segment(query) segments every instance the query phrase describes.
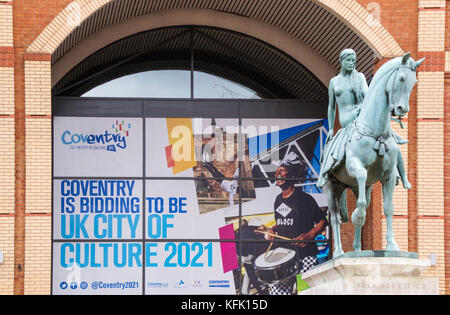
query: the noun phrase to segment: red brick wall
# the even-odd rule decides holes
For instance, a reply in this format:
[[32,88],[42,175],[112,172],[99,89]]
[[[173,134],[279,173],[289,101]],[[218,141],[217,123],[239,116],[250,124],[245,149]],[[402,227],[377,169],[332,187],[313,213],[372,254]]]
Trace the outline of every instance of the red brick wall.
[[449,31],[450,23],[450,1],[447,0],[446,5],[446,36],[445,51],[450,51],[450,37],[449,39],[450,33],[450,29]]
[[[14,61],[15,103],[15,171],[16,175],[15,184],[15,262],[14,289],[14,294],[24,294],[25,256],[25,193],[26,189],[25,184],[25,167],[26,163],[25,148],[25,75],[24,70],[25,50],[31,43],[53,19],[70,1],[68,0],[61,1],[55,0],[16,0],[12,2],[13,10]],[[22,267],[19,272],[19,265]]]
[[[450,74],[449,72],[445,74],[445,105],[444,116],[444,189],[446,193],[450,191]],[[446,250],[445,253],[445,274],[446,282],[445,286],[446,294],[450,294],[450,251],[447,249],[450,249],[450,195],[447,193],[444,196],[444,242]],[[447,32],[447,39],[450,35],[449,32]],[[447,27],[449,24],[447,21]]]
[[[450,72],[446,72],[444,79],[445,92],[444,99],[444,192],[450,192]],[[450,217],[450,194],[446,193],[444,196],[444,244],[446,249],[445,254],[445,294],[450,294]],[[450,51],[450,1],[446,1],[446,30],[445,37],[446,39],[445,47],[446,52]]]
[[[413,58],[417,60],[418,26],[418,0],[401,0],[399,1],[377,1],[380,6],[380,13],[381,23],[394,38],[405,52],[411,52]],[[413,187],[408,193],[408,250],[414,252],[418,250],[417,231],[417,220],[418,216],[417,203],[417,105],[417,92],[415,87],[411,95],[410,104],[411,110],[408,115],[407,119],[408,125],[408,178]],[[369,225],[363,229],[363,248],[381,249],[381,230],[380,221],[383,216],[381,189],[375,188],[372,195],[372,201],[371,209],[373,213],[367,218],[366,225]],[[387,60],[375,60],[375,71]],[[361,5],[365,7],[373,0],[357,0]]]

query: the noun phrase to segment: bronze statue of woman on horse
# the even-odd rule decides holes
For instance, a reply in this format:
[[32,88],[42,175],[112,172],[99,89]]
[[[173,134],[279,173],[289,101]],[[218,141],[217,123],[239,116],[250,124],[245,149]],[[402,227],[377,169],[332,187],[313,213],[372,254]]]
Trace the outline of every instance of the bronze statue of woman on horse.
[[[352,215],[352,222],[355,226],[355,237],[353,245],[356,252],[361,250],[361,229],[364,223],[373,185],[378,181],[382,182],[384,212],[386,216],[387,230],[387,250],[399,250],[394,240],[392,223],[393,209],[392,195],[399,177],[406,189],[412,188],[407,178],[403,160],[398,144],[408,143],[392,130],[390,123],[393,116],[404,117],[409,111],[409,96],[416,82],[416,70],[423,60],[415,62],[408,53],[401,57],[395,58],[384,64],[376,73],[369,88],[363,74],[356,71],[356,53],[349,48],[341,52],[341,72],[329,82],[329,106],[328,110],[329,132],[321,159],[321,170],[318,182],[318,187],[323,187],[327,195],[334,241],[333,258],[343,254],[340,238],[340,224],[348,220],[345,188],[351,188],[357,199],[357,207]],[[333,132],[336,114],[336,103],[338,110],[341,128],[334,136]]]

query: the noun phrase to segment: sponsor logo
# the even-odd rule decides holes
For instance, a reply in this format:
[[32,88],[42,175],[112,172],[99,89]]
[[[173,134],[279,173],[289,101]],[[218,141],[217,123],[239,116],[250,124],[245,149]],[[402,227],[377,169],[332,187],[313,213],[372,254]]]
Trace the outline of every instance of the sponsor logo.
[[202,285],[200,280],[194,280],[192,284],[192,287],[196,287],[200,288],[198,287],[203,287],[203,285]]
[[112,124],[112,129],[97,133],[88,133],[78,132],[71,130],[65,130],[61,136],[61,141],[64,145],[68,145],[71,149],[86,150],[104,150],[114,152],[121,150],[126,149],[127,145],[126,139],[130,134],[131,124],[124,121],[115,120]]
[[293,210],[290,207],[283,203],[275,210],[284,217],[285,217]]
[[159,289],[168,288],[168,283],[156,282],[148,282],[147,284],[148,288],[155,288]]
[[80,288],[84,290],[88,288],[88,283],[84,281],[80,283]]
[[176,288],[186,288],[186,285],[184,281],[182,280],[178,281],[177,281],[174,286]]
[[208,285],[209,287],[214,288],[212,287],[221,288],[229,288],[230,286],[230,281],[228,280],[209,280]]

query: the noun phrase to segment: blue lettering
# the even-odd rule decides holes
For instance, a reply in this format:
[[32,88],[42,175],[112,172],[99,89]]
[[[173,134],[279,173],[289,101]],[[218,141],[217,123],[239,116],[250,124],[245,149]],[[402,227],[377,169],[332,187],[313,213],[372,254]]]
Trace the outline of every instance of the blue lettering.
[[80,199],[80,213],[88,213],[89,211],[89,198],[83,197],[81,198]]
[[[92,267],[90,268],[110,267],[109,260],[111,256],[114,267],[121,268],[126,266],[131,267],[141,267],[142,245],[139,243],[64,243],[60,247],[60,263],[62,268],[69,268],[76,264],[81,268]],[[147,260],[146,265],[153,267],[158,265],[155,263],[151,263],[149,258],[157,255],[157,253],[150,250],[151,246],[156,248],[157,244],[147,244]]]
[[82,143],[93,144],[97,143],[102,144],[106,144],[112,141],[115,143],[118,148],[125,149],[127,146],[126,141],[126,137],[119,134],[110,134],[107,129],[103,134],[96,134],[98,135],[91,134],[87,135],[81,134],[71,134],[70,130],[65,130],[62,135],[61,138],[62,143],[66,145],[75,144],[82,142]]
[[118,243],[114,243],[114,263],[115,267],[117,267],[121,268],[126,266],[126,250],[127,244],[123,243],[121,244],[122,246],[122,256],[121,261],[120,263],[118,259],[119,257],[119,247],[118,249],[119,244]]
[[174,226],[173,224],[169,223],[168,222],[169,219],[173,219],[174,217],[174,215],[163,215],[163,238],[167,238],[167,231],[169,228],[173,228]]
[[136,262],[136,266],[139,267],[141,267],[141,263],[140,256],[142,251],[141,244],[131,243],[133,244],[129,244],[128,253],[128,267],[134,267],[133,260]]
[[130,229],[130,238],[134,238],[136,237],[136,233],[140,216],[141,215],[136,215],[134,218],[134,223],[131,215],[126,215]]
[[105,143],[103,135],[95,135],[97,136],[93,136],[95,137],[95,141],[98,143],[106,144]]
[[122,148],[120,149],[125,149],[126,147],[126,138],[123,136],[119,136],[118,138],[119,140],[119,144],[118,142],[117,147]]
[[72,143],[70,140],[68,140],[65,139],[66,135],[69,136],[69,139],[70,139],[70,135],[71,135],[70,131],[66,130],[67,131],[64,131],[62,135],[62,139],[61,139],[64,144],[69,145]]
[[99,247],[103,247],[103,267],[108,267],[108,248],[112,247],[113,245],[114,244],[106,243],[101,243],[100,242]]
[[79,267],[84,268],[89,266],[89,244],[84,244],[84,262],[81,261],[81,251],[82,253],[81,245],[83,244],[77,243],[76,246],[76,262]]
[[89,238],[89,236],[86,229],[85,224],[88,217],[88,215],[84,215],[82,219],[80,221],[80,215],[76,215],[76,219],[75,230],[76,230],[75,235],[76,238],[80,238],[81,235],[82,233],[84,238]]
[[154,243],[147,243],[146,245],[146,249],[145,254],[146,252],[146,257],[145,261],[146,267],[157,267],[158,265],[158,264],[154,262],[152,264],[151,259],[151,257],[157,256],[157,252],[150,250],[153,248],[157,248],[158,244]]
[[69,259],[69,263],[66,263],[66,249],[68,249],[70,253],[72,253],[74,252],[74,248],[73,244],[69,243],[63,243],[61,246],[60,251],[61,249],[60,256],[60,263],[63,268],[68,268],[72,266],[74,262],[73,258],[71,258]]
[[88,137],[81,134],[79,136],[82,142],[85,143],[86,143],[87,138]]
[[95,136],[93,135],[89,135],[87,138],[87,143],[90,144],[94,144],[95,142]]
[[73,238],[74,234],[75,227],[74,220],[74,215],[69,215],[69,227],[67,232],[67,230],[66,215],[61,215],[61,234],[62,238],[67,239]]
[[160,215],[157,214],[153,214],[148,216],[148,222],[147,229],[148,229],[147,233],[149,237],[154,239],[159,238],[167,238],[167,234],[168,236],[167,230],[174,227],[174,225],[168,222],[169,219],[173,219],[175,215],[162,215],[162,219]]
[[118,181],[117,184],[117,195],[119,196],[121,195],[126,196],[125,189],[125,181]]
[[71,139],[72,143],[75,143],[76,144],[80,142],[81,138],[78,134],[73,134],[75,135],[72,135]]
[[132,194],[135,182],[134,180],[132,181],[126,181],[126,183],[128,190],[129,196],[132,196]]
[[187,198],[183,197],[179,198],[179,213],[187,213],[187,210],[184,210],[184,207],[187,205],[187,201],[186,203]]
[[[95,248],[96,244],[94,243],[89,244],[91,245],[90,259],[91,261],[91,267],[101,267],[101,264],[96,262],[95,259],[96,257],[95,252]],[[88,245],[87,243],[86,245]]]
[[178,209],[177,204],[178,206],[177,199],[177,198],[170,197],[169,200],[169,213],[176,213]]
[[64,196],[69,196],[71,194],[70,191],[70,190],[65,189],[65,187],[70,185],[70,182],[68,180],[64,180],[62,181],[61,182],[61,195]]
[[101,233],[99,233],[99,220],[102,220],[102,223],[106,223],[107,221],[107,216],[105,215],[100,215],[102,214],[94,216],[94,236],[97,238],[101,239],[106,237],[107,235],[107,229],[103,228]]
[[117,226],[116,224],[117,230],[117,238],[121,238],[122,236],[122,219],[127,215],[113,215],[117,220]]

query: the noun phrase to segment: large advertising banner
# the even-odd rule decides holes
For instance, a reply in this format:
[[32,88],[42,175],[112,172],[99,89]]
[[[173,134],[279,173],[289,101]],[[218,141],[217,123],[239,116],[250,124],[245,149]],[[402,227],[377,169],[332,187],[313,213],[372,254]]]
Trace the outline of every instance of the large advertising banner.
[[120,239],[142,239],[143,204],[142,199],[142,181],[138,180],[104,179],[62,179],[53,181],[54,201],[54,213],[53,236],[54,240],[97,240]]
[[[145,239],[147,263],[145,270],[145,294],[235,294],[235,284],[232,270],[237,267],[237,256],[233,256],[230,269],[230,261],[223,260],[223,247],[220,243],[220,228],[225,225],[223,211],[219,209],[226,199],[214,198],[219,205],[198,202],[197,188],[203,180],[196,180],[194,174],[201,157],[203,131],[211,133],[203,128],[204,120],[184,118],[173,119],[155,118],[146,118],[146,175],[151,178],[145,181],[146,217]],[[209,212],[202,210],[211,206],[218,210]],[[232,125],[239,122],[236,120],[223,120]],[[171,239],[187,241],[162,242]],[[212,240],[211,242],[204,242],[200,240]],[[195,242],[189,240],[199,240]]]
[[[328,259],[329,253],[328,243],[319,241],[328,239],[328,213],[326,197],[316,185],[320,167],[320,158],[327,132],[326,120],[294,119],[242,119],[242,131],[246,136],[252,179],[242,181],[242,187],[254,186],[255,198],[243,203],[239,214],[233,209],[224,209],[227,222],[232,223],[237,235],[248,241],[238,249],[243,265],[243,280],[240,293],[249,294],[290,295],[308,287],[301,279],[301,274]],[[267,244],[260,241],[268,240]],[[304,243],[294,241],[309,241]]]
[[[53,294],[294,294],[302,287],[300,274],[328,258],[327,207],[323,192],[315,186],[320,168],[320,155],[327,132],[326,121],[309,119],[272,119],[134,118],[109,118],[55,117],[54,124],[53,237]],[[295,243],[304,239],[309,243]]]
[[142,294],[142,250],[142,242],[53,242],[53,294],[68,294],[72,295],[79,294],[98,294],[102,295],[111,294],[117,295],[118,294]]
[[143,167],[143,119],[132,118],[54,117],[54,138],[53,225],[53,266],[52,289],[54,294],[142,294],[143,254],[143,181],[131,178],[142,177]]
[[55,117],[54,122],[54,176],[58,176],[121,177],[142,177],[143,153],[142,138],[143,134],[142,119],[136,118]]

